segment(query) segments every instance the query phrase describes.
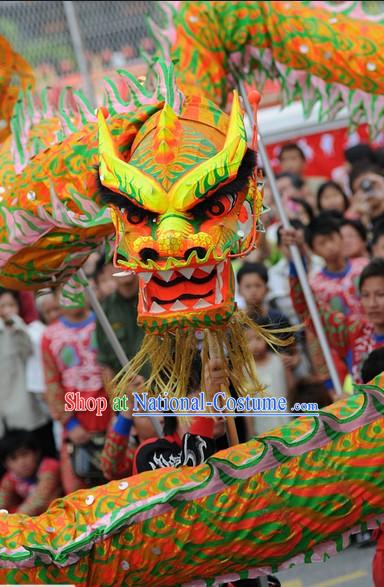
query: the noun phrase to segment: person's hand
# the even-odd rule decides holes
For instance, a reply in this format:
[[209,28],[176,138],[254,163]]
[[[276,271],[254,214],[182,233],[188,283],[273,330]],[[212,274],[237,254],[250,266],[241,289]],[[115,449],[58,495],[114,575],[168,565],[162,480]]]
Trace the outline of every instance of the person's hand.
[[304,236],[302,231],[291,228],[287,229],[283,227],[280,230],[281,242],[282,246],[287,247],[295,245],[304,252],[303,250],[305,245],[304,240]]
[[206,365],[204,374],[206,387],[206,391],[209,397],[211,397],[216,393],[220,391],[221,386],[228,386],[229,383],[224,361],[220,359],[210,359]]
[[138,375],[132,379],[127,386],[126,392],[127,404],[127,409],[122,411],[122,415],[128,418],[132,418],[133,403],[133,399],[132,395],[134,392],[139,394],[143,393],[145,381],[143,376]]
[[101,371],[102,379],[104,387],[107,391],[110,391],[112,386],[112,382],[115,376],[115,374],[113,370],[109,367],[105,365],[101,365]]
[[369,215],[369,207],[366,195],[364,192],[359,190],[359,191],[355,193],[351,199],[351,202],[348,211],[349,215],[352,213],[359,217],[362,215]]
[[297,368],[300,362],[300,357],[299,353],[289,354],[287,353],[283,353],[279,356],[281,356],[282,361],[285,368],[288,369],[292,371]]
[[214,416],[213,418],[214,422],[213,431],[213,438],[216,439],[222,437],[225,433],[225,418],[222,416]]
[[78,425],[72,429],[68,432],[68,436],[71,441],[76,445],[86,444],[91,438],[91,434],[80,425]]

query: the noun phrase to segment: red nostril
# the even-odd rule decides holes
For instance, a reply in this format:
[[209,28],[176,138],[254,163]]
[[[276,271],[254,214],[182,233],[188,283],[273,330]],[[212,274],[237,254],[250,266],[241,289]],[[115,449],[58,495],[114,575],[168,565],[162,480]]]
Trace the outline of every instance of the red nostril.
[[203,247],[194,247],[187,249],[184,254],[184,259],[187,260],[192,252],[195,251],[199,259],[204,259],[207,253],[207,249]]

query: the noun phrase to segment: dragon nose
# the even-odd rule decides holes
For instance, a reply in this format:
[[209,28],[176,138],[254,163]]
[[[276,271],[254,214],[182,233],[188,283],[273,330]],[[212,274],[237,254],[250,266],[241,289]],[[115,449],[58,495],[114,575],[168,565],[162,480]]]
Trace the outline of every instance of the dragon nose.
[[195,251],[198,258],[200,259],[204,259],[207,253],[207,249],[203,247],[197,246],[198,247],[193,247],[186,250],[184,254],[184,259],[187,260],[192,252]]
[[155,249],[147,247],[141,249],[139,253],[140,258],[142,262],[146,263],[149,260],[157,261],[159,258],[159,254]]

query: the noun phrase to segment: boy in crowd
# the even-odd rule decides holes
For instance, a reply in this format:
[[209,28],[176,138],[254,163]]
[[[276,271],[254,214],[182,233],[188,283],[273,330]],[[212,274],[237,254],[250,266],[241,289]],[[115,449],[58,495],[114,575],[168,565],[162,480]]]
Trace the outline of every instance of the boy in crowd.
[[[129,361],[139,352],[144,335],[144,331],[137,321],[138,287],[139,283],[137,274],[128,274],[124,276],[119,276],[114,278],[116,289],[103,300],[102,305],[106,315]],[[107,390],[113,379],[121,370],[122,366],[107,337],[100,323],[98,321],[96,327],[97,351],[97,360],[101,366],[104,385]],[[153,425],[153,419],[143,417],[137,419],[136,428],[137,435],[146,437],[156,435],[156,430]],[[141,374],[146,378],[149,374],[149,364],[143,367]]]
[[256,313],[260,316],[267,317],[272,324],[280,325],[281,323],[289,324],[288,319],[281,312],[270,307],[267,302],[268,286],[269,277],[267,268],[261,263],[246,263],[242,265],[237,274],[237,281],[240,295],[244,299],[247,313],[252,314]]
[[[384,259],[376,259],[372,260],[363,270],[359,278],[358,289],[361,297],[362,315],[358,317],[332,311],[328,306],[320,306],[319,309],[331,348],[344,360],[355,382],[361,382],[361,369],[363,361],[371,351],[384,346]],[[291,294],[293,303],[297,313],[303,322],[308,322],[308,312],[304,296],[296,272],[295,266],[291,263]],[[286,245],[294,244],[302,246],[295,230],[286,228],[282,233],[282,239]],[[322,362],[322,357],[318,355],[318,359]]]
[[368,236],[366,228],[362,222],[358,220],[346,219],[342,219],[340,230],[343,241],[343,252],[345,257],[351,260],[355,258],[369,257],[368,248]]
[[116,268],[114,267],[112,262],[105,262],[105,256],[101,256],[96,263],[94,272],[93,277],[96,291],[98,299],[102,301],[110,295],[116,291],[117,281],[112,275],[116,272]]
[[42,338],[42,350],[47,402],[53,419],[60,421],[64,427],[61,451],[61,465],[63,486],[66,493],[86,487],[86,483],[75,475],[73,469],[70,458],[71,445],[84,445],[92,441],[92,436],[105,433],[110,419],[110,410],[106,410],[99,416],[96,411],[74,411],[65,399],[67,393],[79,394],[84,400],[90,398],[104,398],[107,404],[107,398],[103,383],[101,368],[97,361],[96,328],[96,317],[89,309],[83,297],[68,307],[62,298],[62,314],[58,320],[46,328]]
[[32,516],[40,515],[47,509],[52,500],[61,495],[60,474],[60,467],[58,461],[50,458],[43,458],[30,432],[19,430],[14,430],[7,433],[0,443],[0,459],[6,470],[5,474],[0,483],[0,507],[12,513],[16,512]]
[[349,259],[345,258],[343,250],[343,240],[340,230],[340,222],[332,215],[324,213],[319,215],[305,228],[305,241],[313,253],[324,260],[324,267],[321,271],[310,278],[310,283],[317,301],[320,307],[328,307],[333,311],[341,312],[346,315],[361,315],[361,306],[357,283],[362,270],[368,264],[368,259],[364,257]]
[[[264,318],[268,324],[276,328],[283,328],[290,326],[290,322],[284,314],[267,303],[268,287],[269,278],[267,268],[261,263],[244,263],[237,274],[237,281],[240,294],[245,301],[247,314],[253,317]],[[302,376],[308,372],[308,365],[306,360],[300,356],[298,349],[296,345],[291,345],[290,347],[282,349],[283,355],[282,354],[283,361],[286,367],[295,371],[295,375]]]
[[297,143],[288,143],[283,145],[279,154],[280,168],[280,172],[293,174],[304,180],[301,187],[302,196],[314,209],[316,204],[314,195],[316,192],[320,184],[325,181],[325,177],[317,177],[305,178],[305,171],[307,162],[305,154],[302,148]]
[[306,164],[306,160],[304,152],[298,144],[292,143],[288,143],[283,145],[281,149],[279,154],[280,170],[283,173],[287,172],[288,173],[296,174],[297,176],[302,177],[304,173]]

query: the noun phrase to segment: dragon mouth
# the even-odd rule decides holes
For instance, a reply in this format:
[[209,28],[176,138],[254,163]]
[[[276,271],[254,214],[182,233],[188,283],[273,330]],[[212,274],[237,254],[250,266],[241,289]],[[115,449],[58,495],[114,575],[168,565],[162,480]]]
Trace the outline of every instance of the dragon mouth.
[[221,305],[226,301],[230,274],[230,261],[224,261],[217,264],[203,264],[196,267],[188,267],[139,273],[141,298],[141,303],[139,309],[140,314],[165,316],[175,314],[186,313],[191,314],[205,312]]

